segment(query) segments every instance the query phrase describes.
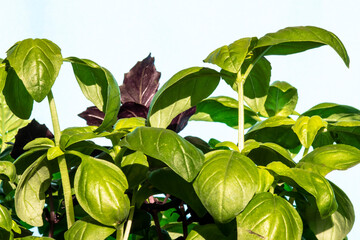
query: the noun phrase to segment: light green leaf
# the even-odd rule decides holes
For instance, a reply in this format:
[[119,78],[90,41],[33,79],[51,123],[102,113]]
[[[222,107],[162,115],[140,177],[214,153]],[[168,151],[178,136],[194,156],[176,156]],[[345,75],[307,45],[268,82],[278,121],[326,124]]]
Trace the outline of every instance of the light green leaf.
[[240,151],[238,147],[235,143],[228,141],[223,141],[225,142],[220,142],[215,145],[216,148],[226,147],[235,151],[241,152]]
[[195,191],[203,204],[208,211],[217,222],[224,223],[230,222],[233,219],[244,209],[255,193],[258,188],[258,180],[259,178],[257,169],[255,165],[250,159],[236,151],[223,150],[211,151],[205,155],[205,163],[199,174],[193,184]]
[[282,81],[276,81],[269,87],[268,94],[265,102],[265,106],[268,116],[284,116],[286,117],[290,115],[294,112],[298,99],[297,89],[286,82]]
[[131,189],[138,186],[139,185],[146,179],[149,168],[149,164],[148,164],[146,155],[139,151],[138,151],[130,153],[124,156],[123,157],[121,163],[121,168],[125,175],[129,184],[129,188]]
[[42,216],[43,210],[45,203],[45,192],[48,188],[50,186],[51,176],[49,169],[47,165],[46,154],[45,154],[40,157],[32,164],[28,167],[22,175],[15,192],[15,207],[17,215],[21,220],[33,226],[42,226],[43,224]]
[[[238,129],[238,101],[232,98],[223,96],[208,98],[202,101],[196,105],[196,113],[191,116],[190,120],[200,121],[217,122],[224,123],[229,126]],[[246,106],[244,106],[244,125],[245,129],[250,127],[260,120],[256,113]]]
[[113,233],[114,233],[116,229],[112,227],[106,226],[99,223],[90,217],[85,217],[80,220],[76,221],[74,225],[73,224],[71,228],[65,232],[64,236],[65,240],[93,240],[95,239],[99,240],[103,240],[105,239]]
[[275,239],[282,239],[301,240],[303,225],[300,216],[290,203],[278,196],[268,193],[259,193],[261,194],[256,194],[241,214],[237,218],[237,229],[238,235],[237,239],[248,240]]
[[28,119],[30,116],[32,111],[33,105],[34,100],[33,99],[26,89],[23,83],[16,74],[14,70],[11,67],[8,72],[5,85],[3,90],[3,94],[5,97],[6,103],[11,111],[19,118],[24,119]]
[[18,42],[7,51],[7,59],[14,70],[22,81],[26,89],[35,101],[40,102],[47,96],[59,73],[63,60],[60,48],[52,42],[46,39],[25,39],[25,40]]
[[37,138],[29,142],[25,145],[23,149],[27,151],[28,150],[35,148],[50,148],[55,146],[55,145],[54,141],[48,138]]
[[231,43],[233,44],[223,46],[215,50],[211,53],[208,56],[204,61],[205,62],[215,64],[221,68],[225,70],[233,73],[237,73],[240,71],[242,64],[247,57],[248,53],[256,42],[258,38],[243,38]]
[[118,120],[114,126],[114,130],[117,131],[124,130],[128,130],[129,132],[133,131],[136,127],[145,126],[146,119],[139,117],[134,117],[130,118],[122,118]]
[[[16,177],[17,178],[15,165],[11,162],[7,161],[0,161],[0,175],[2,175],[4,175],[8,177],[11,182],[12,182],[16,181]],[[0,177],[1,179],[2,177],[0,176]]]
[[151,103],[148,116],[149,126],[155,127],[166,128],[171,122],[174,117],[196,105],[211,94],[217,86],[220,80],[220,76],[218,72],[209,68],[193,67],[181,71],[177,73],[158,90]]
[[90,100],[99,110],[105,113],[104,119],[102,123],[96,131],[100,132],[109,128],[117,121],[117,116],[120,106],[120,91],[117,83],[115,79],[111,73],[105,68],[100,66],[94,62],[90,60],[85,59],[81,59],[74,57],[69,57],[64,60],[71,62],[73,69],[75,75],[78,83],[82,91],[86,98]]
[[317,206],[320,212],[321,217],[324,218],[328,217],[335,212],[337,208],[337,204],[335,198],[333,190],[329,182],[321,175],[317,173],[298,168],[290,168],[279,162],[271,162],[267,167],[267,169],[274,172],[281,177],[285,179],[283,180],[293,186],[299,186],[310,194],[315,197]]
[[168,168],[164,168],[153,171],[150,175],[149,180],[153,186],[162,191],[166,194],[169,194],[184,201],[189,207],[194,210],[199,217],[203,217],[206,213],[206,210],[197,196],[191,183],[187,182],[170,169]]
[[8,209],[0,204],[0,228],[4,229],[10,232],[12,229],[12,220],[11,215]]
[[318,132],[321,128],[323,128],[327,127],[327,122],[324,121],[318,116],[309,117],[305,116],[300,116],[295,123],[292,128],[293,130],[297,135],[301,143],[305,148],[309,148],[312,144]]
[[204,225],[201,225],[195,226],[189,234],[186,240],[224,240],[228,239],[230,240],[230,238],[227,238],[219,229],[215,224],[208,224]]
[[263,51],[267,49],[266,55],[283,55],[292,54],[304,51],[310,49],[319,47],[324,45],[328,45],[334,49],[343,60],[345,64],[349,67],[349,57],[344,46],[338,37],[334,34],[326,30],[317,27],[309,26],[300,26],[296,27],[290,27],[282,29],[277,32],[273,33],[269,33],[259,39],[255,49],[259,51]]
[[26,236],[28,237],[16,238],[13,240],[55,240],[54,238],[46,237],[42,237],[30,236]]
[[17,223],[13,220],[12,221],[12,230],[16,233],[21,234],[21,229]]
[[273,175],[269,173],[269,171],[262,167],[260,167],[258,166],[259,179],[258,183],[259,182],[258,188],[256,192],[256,193],[267,192],[270,188],[274,181],[274,177]]
[[360,121],[360,110],[357,109],[353,107],[345,105],[341,105],[333,103],[322,103],[313,107],[301,115],[304,116],[309,116],[309,117],[317,115],[321,117],[324,120],[331,123],[339,121],[352,120],[356,120]]
[[5,83],[7,76],[6,67],[6,63],[2,61],[4,60],[0,58],[0,93],[2,93],[2,91],[5,85]]
[[48,149],[47,154],[47,158],[48,160],[52,160],[57,158],[65,154],[64,153],[62,150],[61,150],[59,146],[54,146],[56,147],[52,147]]
[[120,145],[136,151],[141,151],[145,154],[161,161],[168,165],[171,169],[187,181],[190,182],[194,179],[202,167],[204,156],[200,150],[171,130],[157,128],[143,127],[139,127],[127,135],[120,143]]
[[92,218],[101,223],[108,226],[116,226],[122,223],[128,216],[130,207],[130,203],[125,191],[129,187],[124,173],[115,164],[88,156],[75,151],[68,151],[67,153],[75,155],[81,158],[82,162],[76,172],[74,182],[75,194],[80,205]]
[[360,163],[360,150],[354,147],[348,145],[339,144],[335,145],[331,145],[320,147],[309,153],[304,158],[300,160],[296,167],[308,170],[313,171],[323,176],[334,170],[346,170]]

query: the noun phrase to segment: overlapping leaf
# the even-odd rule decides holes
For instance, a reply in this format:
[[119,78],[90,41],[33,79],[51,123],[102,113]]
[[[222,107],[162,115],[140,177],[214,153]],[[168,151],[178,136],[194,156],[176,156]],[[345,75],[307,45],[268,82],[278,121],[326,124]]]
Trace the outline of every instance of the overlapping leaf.
[[215,224],[207,224],[205,225],[201,225],[195,226],[189,234],[186,240],[217,240],[221,239],[224,240],[228,239],[230,240],[231,238],[225,236]]
[[321,117],[324,120],[331,123],[339,121],[352,120],[360,120],[360,110],[357,109],[353,107],[345,105],[341,105],[333,103],[322,103],[313,107],[301,115],[304,116],[309,116],[309,117],[317,115]]
[[3,206],[0,203],[0,228],[4,229],[10,232],[12,229],[12,221],[11,214],[8,209]]
[[300,116],[297,120],[292,128],[293,130],[297,135],[301,143],[305,148],[309,148],[312,144],[319,130],[323,128],[327,127],[327,123],[318,116],[309,117],[305,116]]
[[129,186],[130,190],[131,189],[138,186],[146,179],[149,166],[146,155],[139,151],[124,155],[121,162],[121,168],[124,173],[126,176]]
[[298,99],[297,89],[286,82],[282,81],[276,81],[269,87],[268,94],[265,103],[265,108],[268,116],[284,116],[286,117],[290,115],[294,112]]
[[0,179],[3,179],[3,176],[1,176],[2,175],[5,175],[8,179],[4,178],[9,181],[14,182],[17,178],[15,165],[11,162],[7,161],[0,161],[0,173]]
[[4,60],[0,58],[0,93],[1,93],[5,85],[6,78],[7,76],[6,67],[6,63],[2,61]]
[[360,121],[350,120],[346,121],[340,121],[335,123],[329,124],[327,129],[331,134],[335,142],[343,144],[347,144],[355,147],[359,149],[360,149]]

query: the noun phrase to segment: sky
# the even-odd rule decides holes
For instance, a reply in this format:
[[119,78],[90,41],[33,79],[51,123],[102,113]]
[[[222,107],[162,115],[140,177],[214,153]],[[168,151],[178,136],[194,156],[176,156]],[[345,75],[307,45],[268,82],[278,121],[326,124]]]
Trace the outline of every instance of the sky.
[[[61,47],[64,58],[71,56],[90,59],[110,70],[120,85],[126,72],[150,53],[154,57],[157,70],[161,72],[160,85],[165,82],[178,71],[193,66],[215,67],[201,61],[214,49],[244,37],[259,37],[289,26],[304,26],[309,25],[324,28],[336,34],[344,44],[350,57],[350,68],[348,69],[334,50],[327,46],[290,56],[273,56],[268,58],[272,65],[272,81],[287,81],[298,89],[299,99],[296,110],[301,113],[322,102],[330,102],[349,105],[360,109],[360,43],[360,29],[357,25],[360,21],[360,4],[353,0],[304,0],[300,1],[290,0],[254,0],[250,1],[238,0],[184,0],[180,1],[158,0],[112,0],[94,1],[90,0],[64,1],[44,0],[13,0],[2,2],[0,10],[2,18],[0,40],[0,58],[6,58],[6,52],[15,42],[28,38],[47,38]],[[60,119],[60,125],[62,129],[73,126],[84,126],[86,122],[76,115],[94,104],[85,99],[78,86],[69,63],[64,63],[53,88],[54,95]],[[341,187],[353,202],[356,216],[360,216],[360,193],[359,189],[360,177],[360,165],[344,172],[332,172],[327,177]],[[237,141],[236,131],[221,124],[214,124],[192,121],[182,133],[183,136],[195,135],[204,139],[215,138],[222,141]],[[43,101],[39,104],[35,104],[32,117],[52,128],[47,102]],[[221,83],[212,96],[226,95],[236,98],[235,94],[227,84]],[[357,239],[360,235],[360,221],[356,221],[352,231],[349,235],[349,239]]]

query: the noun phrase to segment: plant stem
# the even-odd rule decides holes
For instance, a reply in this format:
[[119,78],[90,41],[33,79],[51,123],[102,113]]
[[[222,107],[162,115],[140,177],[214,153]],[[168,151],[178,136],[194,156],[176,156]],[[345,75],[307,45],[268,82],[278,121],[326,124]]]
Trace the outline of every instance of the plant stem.
[[124,235],[124,239],[128,239],[130,232],[132,224],[135,208],[135,199],[138,187],[135,187],[133,190],[133,194],[131,200],[130,211],[126,226]]
[[127,238],[124,238],[123,233],[124,223],[121,224],[116,227],[117,231],[116,229],[116,240],[122,240]]
[[305,157],[309,151],[309,148],[305,148],[304,152],[303,153],[303,157]]
[[54,235],[54,228],[56,220],[56,214],[54,210],[54,208],[52,192],[51,185],[48,190],[49,198],[50,215],[49,223],[50,225],[49,229],[49,233],[48,235],[49,237],[53,237]]
[[240,153],[244,147],[244,98],[243,83],[240,71],[238,74],[237,84],[238,92],[238,146]]
[[[71,188],[68,170],[66,160],[64,155],[59,157],[58,156],[58,161],[61,177],[63,189],[65,206],[67,221],[68,230],[75,222],[73,203],[72,198]],[[54,99],[52,92],[51,90],[48,95],[48,99],[51,115],[53,127],[54,131],[55,145],[58,146],[60,142],[60,138],[61,134],[58,116]]]

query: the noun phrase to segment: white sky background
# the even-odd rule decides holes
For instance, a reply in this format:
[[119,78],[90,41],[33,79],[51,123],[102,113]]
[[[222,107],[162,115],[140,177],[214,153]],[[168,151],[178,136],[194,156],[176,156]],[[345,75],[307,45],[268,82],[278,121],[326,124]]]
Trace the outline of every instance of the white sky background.
[[[300,1],[290,0],[263,1],[257,0],[248,1],[234,0],[192,0],[172,1],[168,0],[98,1],[80,0],[76,1],[32,0],[10,0],[1,2],[0,58],[6,58],[5,52],[16,42],[28,38],[48,38],[60,46],[64,57],[73,56],[90,59],[112,71],[120,86],[123,80],[123,74],[129,71],[132,66],[150,53],[155,57],[155,66],[162,75],[160,82],[162,84],[178,71],[193,66],[212,66],[201,62],[214,49],[244,37],[262,36],[268,33],[290,26],[310,25],[324,28],[336,34],[343,41],[350,57],[350,69],[348,69],[334,50],[327,46],[290,56],[268,57],[272,65],[272,81],[287,81],[298,89],[299,97],[297,111],[301,113],[320,102],[332,102],[360,108],[360,42],[360,5],[354,0],[333,1],[329,0],[304,0]],[[86,100],[76,82],[69,63],[64,63],[53,89],[60,119],[61,129],[72,126],[85,126],[85,121],[76,116],[93,104]],[[353,202],[357,218],[360,216],[360,165],[344,172],[332,172],[328,177],[345,191]],[[212,137],[224,141],[236,141],[236,131],[220,124],[211,124],[200,122],[191,122],[181,135],[194,135],[207,140]],[[45,100],[42,104],[35,104],[32,117],[51,128],[50,114]],[[237,97],[227,84],[222,84],[213,96],[222,95]],[[360,235],[360,221],[356,221],[348,239],[358,239]]]

